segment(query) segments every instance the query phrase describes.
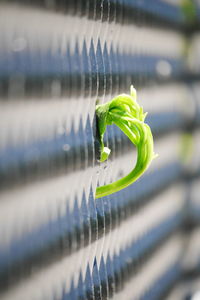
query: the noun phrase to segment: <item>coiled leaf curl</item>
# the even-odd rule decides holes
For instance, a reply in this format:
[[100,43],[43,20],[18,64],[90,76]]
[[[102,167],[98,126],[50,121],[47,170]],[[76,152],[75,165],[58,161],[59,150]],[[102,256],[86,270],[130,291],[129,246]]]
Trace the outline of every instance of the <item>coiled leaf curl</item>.
[[105,161],[108,157],[111,151],[109,148],[105,147],[103,139],[106,129],[107,125],[111,125],[114,124],[118,126],[137,148],[137,161],[134,168],[129,174],[122,178],[112,183],[103,186],[97,187],[96,192],[96,199],[116,192],[128,186],[134,182],[146,171],[149,166],[151,162],[157,155],[154,154],[154,149],[153,138],[150,127],[144,122],[146,117],[147,113],[143,113],[143,108],[139,106],[136,100],[136,92],[135,88],[131,85],[130,91],[130,95],[122,94],[116,97],[110,101],[104,104],[96,106],[96,114],[98,123],[98,127],[100,140],[100,162]]

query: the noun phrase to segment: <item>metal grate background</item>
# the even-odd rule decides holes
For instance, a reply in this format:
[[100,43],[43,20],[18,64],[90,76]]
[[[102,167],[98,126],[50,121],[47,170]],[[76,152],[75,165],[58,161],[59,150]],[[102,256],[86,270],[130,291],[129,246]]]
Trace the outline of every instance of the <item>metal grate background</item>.
[[[199,198],[200,154],[200,33],[200,6],[197,1],[137,0],[37,0],[33,1],[0,1],[0,298],[4,300],[53,299],[71,300],[126,299],[190,299],[199,287],[200,275],[200,202]],[[105,141],[112,150],[111,159],[103,164],[98,163],[98,143],[96,136],[95,104],[98,98],[102,104],[121,92],[128,93],[131,83],[137,88],[139,102],[149,114],[147,120],[152,129],[155,139],[155,152],[159,154],[145,175],[131,186],[113,195],[94,200],[96,186],[111,182],[127,174],[134,164],[135,150],[123,134],[113,125],[107,130]]]

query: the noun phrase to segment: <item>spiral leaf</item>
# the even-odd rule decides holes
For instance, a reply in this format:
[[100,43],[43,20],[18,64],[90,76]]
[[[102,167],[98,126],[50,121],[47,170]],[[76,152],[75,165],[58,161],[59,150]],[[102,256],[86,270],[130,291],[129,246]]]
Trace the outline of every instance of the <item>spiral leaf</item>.
[[116,97],[110,101],[104,104],[96,106],[96,111],[100,141],[100,153],[101,151],[100,162],[105,161],[108,157],[111,151],[109,148],[105,147],[103,139],[106,129],[107,125],[112,125],[113,123],[118,126],[137,148],[137,161],[133,170],[129,174],[122,178],[112,183],[103,186],[97,187],[96,192],[96,199],[116,192],[126,187],[134,182],[146,171],[149,166],[151,162],[157,155],[154,154],[153,147],[153,138],[150,127],[144,122],[147,113],[143,113],[143,108],[139,106],[136,100],[136,91],[132,85],[130,91],[130,95],[122,94]]

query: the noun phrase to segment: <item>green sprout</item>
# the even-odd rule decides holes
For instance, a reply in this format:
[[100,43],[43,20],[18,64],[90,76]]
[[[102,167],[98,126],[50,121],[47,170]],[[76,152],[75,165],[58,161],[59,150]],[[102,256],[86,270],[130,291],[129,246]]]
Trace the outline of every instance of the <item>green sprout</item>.
[[96,192],[96,198],[98,198],[109,195],[118,191],[128,186],[134,182],[146,171],[149,166],[151,162],[157,155],[154,154],[153,145],[153,138],[150,127],[144,122],[147,113],[143,113],[143,108],[139,106],[136,100],[136,91],[132,85],[130,91],[130,95],[122,94],[116,97],[110,101],[104,104],[96,106],[96,114],[97,118],[99,135],[100,143],[100,162],[104,162],[108,157],[111,151],[109,148],[105,147],[103,139],[106,129],[107,125],[112,125],[113,123],[121,129],[124,133],[137,148],[137,161],[133,170],[129,174],[122,178],[112,183],[103,186],[97,187]]

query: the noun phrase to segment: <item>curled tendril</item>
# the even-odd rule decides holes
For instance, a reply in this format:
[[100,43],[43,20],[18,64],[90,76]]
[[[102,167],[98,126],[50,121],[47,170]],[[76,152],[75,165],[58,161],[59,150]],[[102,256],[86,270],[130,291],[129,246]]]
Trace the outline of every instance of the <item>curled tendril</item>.
[[137,161],[133,170],[129,174],[122,178],[112,183],[103,186],[97,187],[96,192],[96,199],[116,192],[126,187],[131,184],[139,178],[147,169],[151,162],[157,155],[154,154],[153,147],[153,138],[150,127],[144,122],[147,113],[143,113],[143,108],[139,106],[136,100],[136,91],[132,85],[130,91],[130,95],[122,94],[116,97],[112,100],[104,104],[96,106],[96,111],[100,141],[100,149],[101,153],[100,158],[100,162],[105,161],[108,157],[111,151],[110,149],[104,146],[103,138],[106,130],[107,125],[112,125],[113,123],[118,126],[137,148]]

